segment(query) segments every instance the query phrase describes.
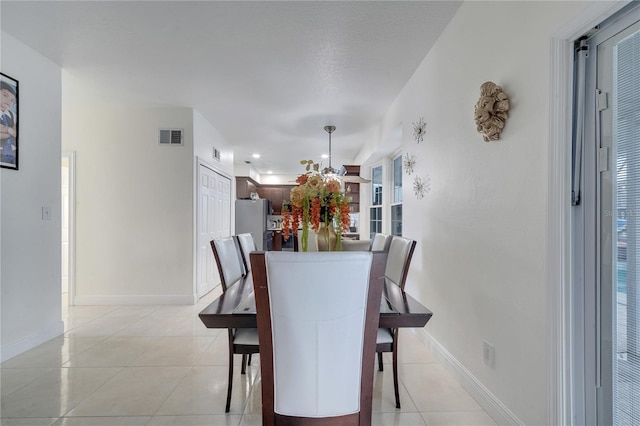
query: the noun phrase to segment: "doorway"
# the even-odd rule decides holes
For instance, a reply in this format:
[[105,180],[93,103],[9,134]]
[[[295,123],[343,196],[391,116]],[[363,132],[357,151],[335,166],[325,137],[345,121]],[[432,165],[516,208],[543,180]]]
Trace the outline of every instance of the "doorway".
[[61,250],[61,285],[62,305],[70,306],[74,304],[73,302],[75,293],[75,187],[75,152],[63,152],[61,159],[61,238],[62,245]]

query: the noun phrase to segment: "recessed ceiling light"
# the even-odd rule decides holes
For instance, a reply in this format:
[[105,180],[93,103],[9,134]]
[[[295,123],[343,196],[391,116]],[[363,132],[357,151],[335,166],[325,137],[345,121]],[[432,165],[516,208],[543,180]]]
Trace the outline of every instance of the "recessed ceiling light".
[[274,172],[272,170],[268,170],[267,173],[267,174],[271,174]]
[[258,159],[256,158],[260,158],[260,154],[255,153],[255,154],[252,155],[252,157]]
[[321,158],[325,159],[329,157],[328,154],[323,154],[322,153]]

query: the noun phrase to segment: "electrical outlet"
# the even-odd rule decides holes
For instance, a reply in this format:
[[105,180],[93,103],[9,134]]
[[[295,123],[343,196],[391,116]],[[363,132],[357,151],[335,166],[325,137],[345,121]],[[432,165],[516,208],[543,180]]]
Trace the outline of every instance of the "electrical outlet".
[[483,341],[483,357],[484,363],[488,366],[493,369],[495,368],[495,347],[486,341]]
[[42,220],[51,220],[51,212],[49,207],[45,206],[43,206],[42,209]]

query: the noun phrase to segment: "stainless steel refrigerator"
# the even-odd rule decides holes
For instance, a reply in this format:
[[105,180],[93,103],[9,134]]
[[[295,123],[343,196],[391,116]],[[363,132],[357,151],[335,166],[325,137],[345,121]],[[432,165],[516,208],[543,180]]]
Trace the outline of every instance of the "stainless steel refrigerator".
[[273,230],[268,230],[267,216],[271,214],[271,201],[264,199],[253,200],[243,199],[238,199],[235,205],[235,230],[236,234],[249,233],[253,235],[258,250],[270,251],[272,248]]

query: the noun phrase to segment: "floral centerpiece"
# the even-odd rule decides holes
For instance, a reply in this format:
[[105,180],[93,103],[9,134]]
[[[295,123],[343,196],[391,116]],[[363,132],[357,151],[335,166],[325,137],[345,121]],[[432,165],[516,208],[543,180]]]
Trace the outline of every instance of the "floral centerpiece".
[[[341,233],[349,231],[350,217],[349,198],[345,196],[341,189],[340,181],[331,175],[320,172],[320,165],[310,160],[301,160],[301,164],[306,166],[306,172],[296,179],[297,186],[290,191],[290,204],[284,204],[282,212],[283,220],[283,233],[285,240],[288,240],[290,230],[297,230],[301,224],[302,232],[300,244],[302,251],[307,251],[308,245],[308,234],[310,229],[319,233],[324,230],[335,233],[336,241],[335,246],[328,249],[342,250]],[[325,238],[328,247],[329,232],[324,232],[320,238]]]

